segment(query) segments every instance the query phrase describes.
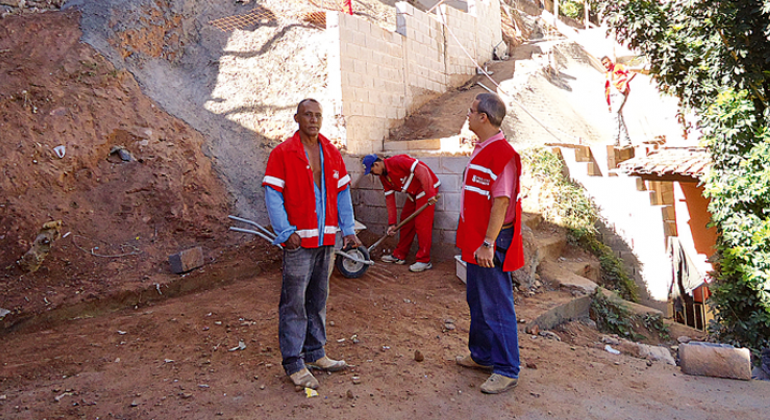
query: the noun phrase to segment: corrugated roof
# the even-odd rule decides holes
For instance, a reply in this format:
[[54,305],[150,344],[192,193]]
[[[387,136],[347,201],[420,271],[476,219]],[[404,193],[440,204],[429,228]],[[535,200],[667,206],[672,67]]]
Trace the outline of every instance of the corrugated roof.
[[657,176],[674,175],[686,176],[698,179],[701,177],[712,163],[709,154],[705,148],[695,147],[667,147],[651,152],[648,156],[637,157],[621,163],[619,169],[626,174],[638,176],[651,175]]

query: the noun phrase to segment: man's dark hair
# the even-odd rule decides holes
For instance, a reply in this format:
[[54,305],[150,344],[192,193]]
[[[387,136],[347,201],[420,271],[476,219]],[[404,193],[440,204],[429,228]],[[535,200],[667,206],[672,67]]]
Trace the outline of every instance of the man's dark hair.
[[602,61],[607,60],[611,62],[613,61],[606,55],[600,58],[600,62],[604,62]]
[[490,93],[483,93],[476,96],[476,100],[479,100],[477,112],[486,114],[490,123],[496,127],[500,127],[506,114],[506,107],[505,105],[498,95]]
[[309,102],[315,103],[321,106],[320,102],[315,99],[311,98],[306,98],[299,102],[298,106],[297,107],[296,114],[299,114],[302,106],[306,103]]

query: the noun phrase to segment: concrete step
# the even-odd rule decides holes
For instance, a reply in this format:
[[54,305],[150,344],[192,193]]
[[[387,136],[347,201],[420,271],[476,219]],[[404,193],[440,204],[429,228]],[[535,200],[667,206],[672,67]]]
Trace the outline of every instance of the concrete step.
[[535,237],[535,243],[536,251],[538,254],[538,261],[551,260],[556,260],[561,256],[567,242],[566,235],[559,232],[553,232],[551,233],[542,231],[538,231]]
[[418,151],[431,152],[460,150],[460,139],[458,135],[453,137],[429,139],[392,141],[385,141],[383,145],[383,150],[390,153],[397,152],[405,152],[405,153]]
[[585,294],[590,294],[594,292],[597,287],[596,283],[571,271],[571,266],[551,261],[542,261],[537,268],[542,281],[546,282],[555,288],[561,288]]

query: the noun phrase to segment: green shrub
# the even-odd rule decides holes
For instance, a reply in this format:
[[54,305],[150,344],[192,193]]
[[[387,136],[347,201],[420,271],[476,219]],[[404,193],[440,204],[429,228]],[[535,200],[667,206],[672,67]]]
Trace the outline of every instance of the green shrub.
[[552,192],[555,199],[551,207],[543,210],[543,217],[549,221],[564,226],[569,229],[571,242],[589,251],[600,260],[602,274],[602,283],[605,287],[618,291],[623,298],[635,302],[639,300],[638,287],[631,277],[625,271],[622,260],[615,255],[610,248],[598,239],[596,226],[599,216],[595,205],[582,187],[568,179],[564,175],[564,164],[558,156],[544,148],[526,149],[522,154],[522,159],[532,176]]

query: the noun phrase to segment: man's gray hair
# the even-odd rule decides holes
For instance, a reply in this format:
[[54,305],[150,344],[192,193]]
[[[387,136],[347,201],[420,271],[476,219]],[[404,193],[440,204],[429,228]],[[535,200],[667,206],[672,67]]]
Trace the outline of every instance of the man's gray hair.
[[500,127],[506,114],[506,107],[504,103],[497,94],[489,93],[483,93],[476,96],[476,100],[479,100],[477,112],[486,114],[491,124],[496,127]]

